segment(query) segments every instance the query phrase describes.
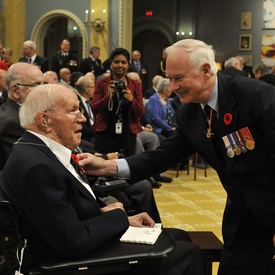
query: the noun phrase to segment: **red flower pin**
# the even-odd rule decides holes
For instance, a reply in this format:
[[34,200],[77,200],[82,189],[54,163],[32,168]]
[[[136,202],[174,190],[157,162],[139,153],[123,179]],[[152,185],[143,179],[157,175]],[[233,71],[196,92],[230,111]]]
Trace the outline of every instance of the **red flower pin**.
[[74,163],[78,163],[79,159],[77,155],[75,154],[71,154],[71,158],[76,162]]
[[231,114],[229,113],[227,113],[225,114],[223,119],[225,124],[228,125],[230,125],[232,121],[233,118]]

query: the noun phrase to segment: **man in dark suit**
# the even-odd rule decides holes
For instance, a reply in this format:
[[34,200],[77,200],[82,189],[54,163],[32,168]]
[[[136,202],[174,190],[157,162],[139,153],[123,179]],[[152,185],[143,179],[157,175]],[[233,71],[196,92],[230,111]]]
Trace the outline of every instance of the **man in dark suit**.
[[[88,158],[79,161],[79,165],[84,166],[87,173],[98,174],[108,171],[112,175],[123,172],[126,177],[130,171],[131,177],[136,180],[166,170],[174,164],[193,153],[197,152],[216,170],[227,193],[227,198],[223,220],[223,233],[224,247],[219,267],[219,275],[248,275],[271,274],[269,268],[273,261],[275,241],[275,187],[274,183],[275,173],[275,148],[274,144],[275,136],[275,88],[263,82],[246,77],[237,76],[233,78],[216,72],[215,55],[212,47],[199,40],[185,39],[168,48],[167,67],[167,77],[171,79],[171,89],[177,93],[183,104],[177,111],[177,132],[154,151],[143,153],[139,155],[116,161],[100,161],[91,156],[83,155],[79,158]],[[93,171],[89,169],[89,164],[93,166]]]
[[102,75],[105,71],[102,65],[102,63],[100,59],[99,60],[100,52],[100,48],[96,46],[94,46],[90,48],[90,55],[89,57],[82,60],[80,65],[80,69],[79,69],[84,75],[89,72],[94,72],[92,73],[96,76],[95,77]]
[[47,71],[48,71],[48,60],[45,58],[36,54],[36,43],[30,40],[28,40],[23,43],[23,50],[22,50],[24,57],[21,57],[18,62],[25,62],[30,63],[38,67],[43,73]]
[[141,55],[140,51],[136,50],[135,49],[132,53],[132,62],[130,63],[128,71],[131,72],[135,72],[139,74],[142,84],[142,92],[144,96],[144,93],[148,88],[149,73],[147,64],[141,60]]
[[144,96],[145,99],[148,99],[157,92],[157,85],[160,79],[164,79],[163,78],[161,75],[157,75],[153,77],[152,82],[152,87],[149,89],[145,91]]
[[[34,88],[29,94],[20,111],[20,123],[27,131],[15,145],[13,151],[0,176],[0,186],[4,193],[15,206],[18,212],[22,224],[23,232],[27,239],[35,264],[55,259],[80,259],[89,253],[113,240],[118,240],[127,229],[129,225],[140,227],[154,227],[154,222],[147,213],[142,213],[129,217],[125,213],[121,203],[117,203],[107,206],[100,202],[82,175],[78,173],[70,163],[71,153],[80,144],[82,123],[86,120],[79,108],[79,102],[75,93],[64,86],[56,84],[48,84]],[[202,252],[196,246],[189,242],[183,241],[186,237],[184,231],[175,229],[167,229],[168,232],[173,232],[176,239],[176,247],[174,252],[154,263],[145,264],[139,274],[147,274],[149,269],[151,274],[174,274],[201,275],[205,274]]]
[[30,64],[26,63],[20,63],[20,62],[12,65],[8,70],[6,74],[6,81],[8,94],[8,98],[4,104],[0,106],[0,145],[2,149],[3,154],[1,154],[0,158],[3,159],[2,163],[5,163],[13,148],[13,143],[17,141],[22,136],[24,131],[20,124],[18,115],[20,106],[24,101],[28,94],[30,88],[43,83],[43,74],[39,68]]
[[221,73],[226,75],[235,76],[239,75],[240,76],[244,76],[248,77],[248,73],[244,71],[242,71],[242,67],[238,58],[237,57],[233,57],[226,60],[224,65],[225,67],[224,69],[220,71]]
[[70,51],[70,41],[66,39],[65,39],[61,42],[60,47],[60,51],[57,52],[53,54],[51,59],[50,66],[50,70],[55,71],[58,75],[61,68],[67,68],[71,71],[69,72],[72,73],[76,71],[78,71],[78,64],[77,59]]

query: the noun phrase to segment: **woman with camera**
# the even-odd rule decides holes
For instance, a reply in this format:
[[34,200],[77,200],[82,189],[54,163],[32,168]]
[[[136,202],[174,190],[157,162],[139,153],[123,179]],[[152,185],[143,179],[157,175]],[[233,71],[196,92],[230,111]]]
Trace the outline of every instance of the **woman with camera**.
[[130,59],[130,53],[125,49],[121,48],[117,48],[110,54],[111,70],[112,72],[110,76],[97,81],[92,103],[92,111],[95,117],[94,127],[95,133],[95,148],[98,152],[105,153],[118,151],[126,156],[133,155],[135,151],[136,135],[142,131],[140,120],[144,111],[142,96],[142,88],[140,83],[127,77],[126,73],[128,71]]

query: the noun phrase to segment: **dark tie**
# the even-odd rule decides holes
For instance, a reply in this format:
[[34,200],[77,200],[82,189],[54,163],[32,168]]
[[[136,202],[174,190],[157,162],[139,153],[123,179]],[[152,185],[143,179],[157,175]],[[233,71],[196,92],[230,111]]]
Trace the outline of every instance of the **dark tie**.
[[137,72],[140,72],[140,63],[138,62],[136,62],[136,66]]
[[91,104],[91,100],[86,100],[87,109],[88,113],[90,119],[92,119]]
[[[78,152],[77,150],[76,154],[74,153],[71,154],[71,159],[70,161],[72,165],[77,173],[82,179],[83,180],[88,184],[89,184],[89,182],[85,174],[83,169],[78,165],[78,161],[77,152],[78,154],[80,149],[78,148],[77,147]],[[95,193],[96,199],[100,207],[105,207],[106,205]]]
[[28,58],[28,63],[32,63],[32,59],[30,58]]

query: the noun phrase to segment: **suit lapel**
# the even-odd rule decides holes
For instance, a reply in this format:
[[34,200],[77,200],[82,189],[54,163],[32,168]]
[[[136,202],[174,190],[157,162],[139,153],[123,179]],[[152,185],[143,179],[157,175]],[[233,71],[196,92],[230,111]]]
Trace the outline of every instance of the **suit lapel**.
[[[226,80],[223,76],[218,74],[218,90],[219,94],[218,94],[219,116],[219,120],[220,138],[222,139],[223,136],[230,134],[238,130],[237,127],[238,114],[237,113],[234,109],[236,105],[236,102],[233,96],[227,81]],[[227,151],[224,146],[224,150],[223,150],[225,158],[227,168],[228,172],[231,172],[232,167],[235,157],[231,158],[230,159],[227,155]],[[225,122],[225,115],[227,114],[231,114],[232,116],[232,122],[227,125]],[[224,145],[224,143],[222,140],[222,144]]]
[[53,152],[46,145],[43,141],[36,136],[28,132],[25,132],[22,139],[18,142],[27,143],[33,143],[42,146],[38,146],[36,147],[40,150],[54,163],[54,167],[56,167],[56,169],[60,169],[60,171],[64,171],[64,174],[67,174],[72,180],[72,182],[83,195],[94,203],[96,207],[100,210],[99,207],[98,203],[91,193],[85,188],[83,184],[76,179],[74,175],[69,172],[65,166],[61,163]]

